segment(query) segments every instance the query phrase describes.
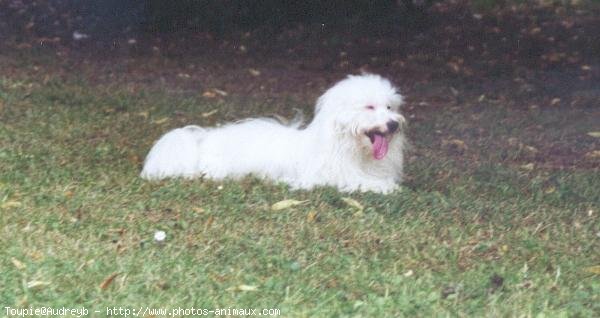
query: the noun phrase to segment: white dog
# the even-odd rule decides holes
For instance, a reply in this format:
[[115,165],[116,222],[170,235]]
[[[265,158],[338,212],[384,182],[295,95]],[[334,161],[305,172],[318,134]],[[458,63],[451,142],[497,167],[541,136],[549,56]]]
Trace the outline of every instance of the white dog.
[[336,84],[318,99],[313,121],[302,129],[300,122],[284,125],[272,119],[250,119],[214,128],[204,128],[197,126],[188,126],[170,131],[158,140],[146,158],[141,177],[148,179],[160,179],[168,177],[194,177],[205,176],[213,179],[240,178],[249,174],[268,179],[285,182],[295,188],[309,189],[318,186],[333,186],[342,191],[368,191],[388,193],[396,188],[402,177],[404,139],[403,128],[405,119],[398,111],[403,98],[389,81],[377,75],[365,74],[358,76],[349,76]]

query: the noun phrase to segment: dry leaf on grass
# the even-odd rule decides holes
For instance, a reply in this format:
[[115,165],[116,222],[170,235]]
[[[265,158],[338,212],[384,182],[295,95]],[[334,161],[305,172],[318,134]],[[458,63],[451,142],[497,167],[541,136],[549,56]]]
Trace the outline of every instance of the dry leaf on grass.
[[99,285],[100,289],[104,290],[108,288],[119,274],[120,273],[114,273],[105,278],[103,282]]
[[211,116],[217,113],[218,111],[218,109],[215,109],[207,112],[205,112],[200,115],[204,118],[210,117]]
[[242,285],[232,287],[227,289],[227,291],[258,291],[258,287],[257,286],[247,285],[242,284]]
[[591,151],[585,154],[585,158],[590,159],[600,159],[600,150],[593,150],[595,151]]
[[317,218],[317,212],[313,210],[311,211],[307,214],[307,221],[310,222],[315,222]]
[[167,117],[166,117],[156,120],[153,121],[154,124],[161,124],[165,123],[170,119]]
[[193,207],[192,210],[197,213],[201,213],[200,214],[205,212],[205,209],[200,207]]
[[2,203],[0,207],[3,209],[5,209],[19,207],[22,205],[21,202],[15,201],[8,201],[3,203]]
[[214,216],[210,215],[212,216],[209,216],[205,223],[205,230],[210,228],[214,222]]
[[531,171],[534,170],[535,166],[535,164],[533,163],[529,163],[527,164],[522,165],[519,167],[523,170]]
[[248,70],[251,75],[254,76],[260,76],[261,74],[262,73],[258,70],[251,68]]
[[222,90],[215,88],[212,90],[217,94],[224,97],[228,95],[228,93]]
[[19,270],[22,270],[26,268],[26,267],[22,262],[17,259],[13,257],[12,259],[11,257],[11,261],[15,267]]
[[587,135],[588,135],[595,138],[600,138],[600,131],[595,131],[593,132],[588,132]]
[[203,97],[208,98],[215,98],[217,96],[215,92],[209,91],[205,91],[202,95]]
[[284,200],[274,203],[271,207],[272,211],[277,211],[289,208],[295,206],[303,204],[309,201],[307,200],[302,200],[302,201],[291,199],[286,199],[288,200]]
[[595,274],[600,275],[600,265],[596,265],[596,266],[587,267],[583,270],[589,273],[591,273]]
[[362,212],[364,209],[363,205],[361,204],[357,201],[351,198],[345,197],[343,197],[342,200],[345,203],[349,206],[354,208],[358,210],[360,212]]
[[27,282],[27,287],[28,289],[32,289],[41,288],[47,286],[51,284],[50,282],[34,280],[34,281]]

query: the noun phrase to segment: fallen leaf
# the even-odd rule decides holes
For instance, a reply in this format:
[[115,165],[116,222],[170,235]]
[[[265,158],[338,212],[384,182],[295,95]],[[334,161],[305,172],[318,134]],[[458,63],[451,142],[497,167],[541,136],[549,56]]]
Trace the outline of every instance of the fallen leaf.
[[40,261],[44,259],[45,258],[44,254],[38,251],[34,250],[29,252],[28,255],[30,257],[35,261]]
[[585,157],[589,159],[600,159],[600,150],[593,150],[595,151],[591,151],[585,154]]
[[531,171],[534,169],[535,165],[534,163],[530,163],[522,165],[519,167],[524,170]]
[[551,52],[551,53],[541,55],[542,59],[546,60],[550,62],[558,62],[565,58],[566,54],[564,53]]
[[454,62],[448,62],[447,65],[448,66],[456,73],[460,72],[460,68],[461,68],[459,64]]
[[227,289],[227,291],[257,291],[258,289],[258,287],[257,286],[247,285],[242,284],[242,285],[232,287]]
[[282,210],[288,208],[306,203],[309,200],[302,200],[302,201],[291,199],[286,199],[288,200],[283,200],[273,204],[270,208],[274,211]]
[[2,203],[1,207],[4,209],[19,207],[22,205],[21,202],[15,201],[9,201]]
[[527,152],[534,155],[540,152],[539,151],[537,148],[536,148],[532,146],[524,145],[523,144],[523,149]]
[[114,273],[105,278],[103,282],[99,285],[100,289],[104,290],[108,288],[119,274],[120,273]]
[[167,117],[166,117],[153,121],[154,124],[161,124],[165,123],[170,119]]
[[414,274],[413,270],[409,270],[402,275],[405,277],[410,277]]
[[312,222],[316,221],[317,216],[317,212],[313,210],[311,211],[307,214],[307,220],[308,222]]
[[362,212],[364,209],[363,205],[361,204],[357,201],[351,198],[347,197],[343,197],[342,200],[345,203],[349,206],[355,208],[359,211]]
[[192,210],[197,213],[203,213],[206,211],[203,208],[199,207],[193,207]]
[[12,259],[11,257],[11,261],[15,267],[19,270],[22,270],[26,268],[26,267],[22,262],[17,259],[13,257]]
[[217,94],[223,96],[227,96],[228,94],[228,93],[222,90],[214,88],[213,91]]
[[587,135],[588,135],[595,138],[600,138],[600,131],[595,131],[593,132],[588,132]]
[[143,112],[138,112],[137,115],[144,118],[144,119],[148,119],[149,116],[149,112],[145,111]]
[[536,28],[531,29],[529,32],[530,35],[534,35],[539,33],[543,30],[539,27],[534,27]]
[[261,74],[262,73],[258,70],[251,68],[248,70],[251,75],[254,76],[260,76]]
[[209,117],[217,113],[218,111],[218,109],[215,109],[208,112],[205,112],[200,115],[204,118],[205,118]]
[[50,282],[42,281],[38,281],[37,280],[33,281],[27,282],[27,288],[30,289],[40,288],[51,284]]
[[205,91],[202,95],[203,97],[210,98],[215,98],[217,96],[215,92],[211,91]]
[[210,215],[212,216],[209,216],[205,223],[205,230],[211,227],[214,221],[214,216]]
[[584,272],[585,270],[586,272],[600,275],[600,265],[594,265],[596,266],[592,266],[584,268]]

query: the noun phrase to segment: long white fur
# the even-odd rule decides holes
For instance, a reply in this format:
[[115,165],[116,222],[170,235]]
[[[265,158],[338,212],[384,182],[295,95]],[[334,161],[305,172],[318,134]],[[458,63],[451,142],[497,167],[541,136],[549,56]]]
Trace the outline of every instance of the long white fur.
[[[333,186],[344,192],[369,191],[388,193],[394,190],[401,181],[403,164],[404,135],[401,129],[390,138],[388,153],[382,160],[373,159],[370,140],[365,133],[373,129],[386,130],[386,123],[393,120],[404,124],[404,118],[398,111],[403,98],[388,80],[372,73],[356,76],[349,76],[332,87],[318,99],[313,121],[302,129],[299,124],[285,125],[271,119],[250,119],[214,128],[191,126],[175,129],[162,136],[154,145],[146,158],[141,177],[148,179],[159,179],[171,177],[181,177],[192,178],[202,176],[214,179],[240,178],[249,174],[289,184],[294,188],[310,189],[316,186]],[[375,106],[371,110],[365,106]]]

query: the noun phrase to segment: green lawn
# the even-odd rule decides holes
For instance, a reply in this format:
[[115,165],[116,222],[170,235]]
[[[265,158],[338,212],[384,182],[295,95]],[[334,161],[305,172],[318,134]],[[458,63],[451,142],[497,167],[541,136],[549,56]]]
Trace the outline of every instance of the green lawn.
[[[541,109],[515,111],[497,104],[482,108],[444,109],[418,114],[422,120],[411,122],[409,135],[413,145],[406,169],[407,179],[401,191],[389,195],[340,193],[330,187],[301,192],[251,178],[238,182],[214,182],[209,180],[148,182],[138,177],[144,155],[159,135],[185,123],[209,124],[227,119],[237,109],[245,109],[241,116],[266,114],[268,106],[257,101],[232,98],[219,102],[201,96],[183,97],[145,88],[132,92],[118,85],[92,84],[83,80],[4,75],[0,79],[0,305],[13,308],[60,307],[86,307],[95,318],[105,316],[106,307],[141,308],[277,308],[284,317],[360,316],[387,317],[473,316],[512,317],[598,317],[600,310],[600,245],[600,179],[597,166],[590,164],[559,169],[527,155],[527,149],[506,142],[511,136],[529,145],[538,139],[528,128],[538,125],[540,134],[555,141],[585,142],[586,132],[599,130],[598,123],[583,110],[565,108],[563,113]],[[276,211],[270,205],[284,199],[307,200],[304,204]],[[153,237],[156,231],[166,231],[166,241],[157,244]],[[355,199],[364,209],[351,206],[345,198]],[[214,117],[201,116],[218,108]]]

